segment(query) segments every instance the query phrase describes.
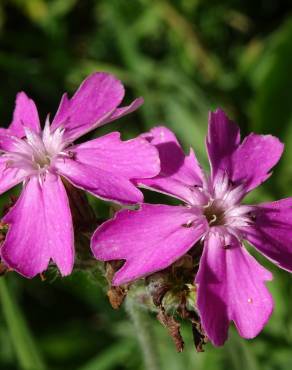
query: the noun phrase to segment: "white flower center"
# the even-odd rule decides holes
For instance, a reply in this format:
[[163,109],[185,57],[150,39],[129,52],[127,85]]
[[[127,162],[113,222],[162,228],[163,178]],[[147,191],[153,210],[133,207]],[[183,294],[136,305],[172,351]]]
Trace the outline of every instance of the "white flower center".
[[[197,218],[198,212],[205,217],[211,230],[218,230],[219,227],[223,232],[225,230],[239,238],[241,234],[240,229],[251,224],[253,221],[253,213],[254,207],[239,204],[245,193],[243,186],[235,186],[230,181],[225,173],[220,176],[217,175],[214,182],[209,181],[204,184],[203,187],[195,187],[193,190],[193,203],[188,207],[193,208]],[[195,225],[195,221],[191,220],[186,224],[190,226]]]
[[26,137],[22,139],[13,136],[13,145],[11,146],[11,150],[4,152],[2,155],[5,159],[8,168],[16,168],[26,172],[27,176],[36,175],[43,176],[51,167],[56,157],[61,156],[69,156],[63,150],[69,144],[63,138],[64,128],[58,128],[52,133],[50,129],[49,120],[47,119],[42,135],[40,135],[28,128],[24,127]]

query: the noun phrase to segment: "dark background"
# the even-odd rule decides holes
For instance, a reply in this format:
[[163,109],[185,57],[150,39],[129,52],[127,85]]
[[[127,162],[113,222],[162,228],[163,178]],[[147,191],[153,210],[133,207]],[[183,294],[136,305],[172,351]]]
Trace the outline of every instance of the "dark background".
[[[254,203],[292,196],[292,6],[290,1],[265,0],[261,1],[211,0],[152,0],[0,0],[0,121],[3,127],[10,123],[16,93],[24,89],[37,103],[43,122],[48,113],[54,114],[63,91],[71,93],[89,73],[102,70],[115,73],[127,86],[126,102],[142,94],[146,104],[135,113],[96,132],[97,136],[107,130],[120,130],[125,138],[133,137],[159,123],[163,123],[174,130],[185,147],[193,146],[199,159],[207,166],[204,142],[207,126],[208,110],[221,106],[240,126],[243,132],[271,133],[279,136],[286,145],[285,153],[272,178],[249,197]],[[93,276],[77,270],[72,276],[62,279],[51,272],[43,283],[40,278],[28,281],[11,273],[0,281],[0,296],[2,309],[0,313],[0,369],[69,370],[144,369],[135,331],[123,310],[115,311],[111,309],[103,290]],[[271,263],[264,261],[265,266],[274,273],[274,281],[268,284],[275,300],[275,311],[269,323],[259,337],[251,341],[242,340],[232,328],[230,339],[224,348],[216,349],[208,345],[204,354],[196,354],[191,343],[190,328],[185,327],[186,351],[182,354],[177,354],[172,343],[161,326],[153,321],[162,370],[223,370],[227,369],[262,370],[290,370],[292,361],[292,277],[286,272],[277,270]],[[93,204],[100,213],[108,211],[102,201]]]

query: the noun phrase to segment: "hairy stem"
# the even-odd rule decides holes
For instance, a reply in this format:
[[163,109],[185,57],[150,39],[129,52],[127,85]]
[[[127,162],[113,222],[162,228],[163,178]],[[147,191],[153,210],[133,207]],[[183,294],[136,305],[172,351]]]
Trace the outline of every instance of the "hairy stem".
[[125,305],[127,312],[130,317],[132,322],[142,351],[145,368],[147,370],[160,370],[159,362],[156,344],[154,339],[154,335],[148,313],[141,307],[135,302],[134,298],[128,296],[126,300],[126,305]]

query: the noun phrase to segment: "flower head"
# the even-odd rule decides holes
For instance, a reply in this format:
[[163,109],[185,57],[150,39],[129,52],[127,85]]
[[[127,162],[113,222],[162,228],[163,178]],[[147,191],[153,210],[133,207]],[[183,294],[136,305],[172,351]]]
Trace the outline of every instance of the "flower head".
[[259,251],[282,268],[292,271],[292,198],[269,203],[248,206],[241,204],[244,196],[268,178],[270,169],[278,162],[283,150],[283,144],[274,136],[251,134],[241,142],[239,129],[220,109],[214,113],[210,113],[207,149],[211,166],[211,174],[207,177],[200,167],[193,151],[186,157],[173,133],[165,127],[158,127],[143,136],[160,150],[161,170],[159,175],[151,179],[142,179],[137,181],[141,186],[170,195],[181,200],[183,204],[178,206],[143,204],[138,211],[125,210],[118,213],[114,219],[107,222],[97,229],[92,240],[92,250],[97,258],[102,260],[125,259],[125,263],[115,276],[113,283],[117,285],[150,275],[157,271],[167,268],[193,248],[203,245],[198,271],[194,277],[197,288],[197,307],[204,330],[215,345],[222,345],[227,338],[229,322],[234,322],[241,336],[248,338],[256,336],[263,327],[271,314],[273,306],[271,295],[265,286],[265,281],[273,279],[271,273],[265,269],[248,253],[243,244],[244,239],[248,241]]
[[10,267],[27,277],[32,277],[46,269],[50,260],[55,262],[63,275],[69,274],[73,269],[74,258],[72,217],[66,192],[62,181],[68,181],[78,188],[85,190],[100,198],[126,204],[137,203],[143,201],[143,195],[135,186],[133,180],[140,177],[151,177],[159,172],[159,160],[157,150],[144,139],[140,138],[122,142],[118,131],[74,146],[74,141],[86,133],[98,127],[121,117],[137,109],[144,102],[140,97],[126,107],[118,108],[124,96],[124,89],[121,83],[112,76],[105,73],[94,73],[85,80],[71,99],[64,95],[51,125],[48,117],[42,132],[37,110],[33,101],[22,92],[17,95],[16,104],[12,122],[8,129],[0,129],[0,194],[23,181],[23,190],[17,202],[2,220],[10,226],[1,250],[1,259]]

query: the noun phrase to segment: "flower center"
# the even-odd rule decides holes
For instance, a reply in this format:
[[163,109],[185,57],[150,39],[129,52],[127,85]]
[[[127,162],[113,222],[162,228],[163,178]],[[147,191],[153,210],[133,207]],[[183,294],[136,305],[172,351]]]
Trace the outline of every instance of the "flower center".
[[226,222],[225,211],[222,201],[217,199],[218,200],[210,200],[208,204],[204,207],[203,208],[203,213],[207,220],[210,226],[221,226],[225,225]]
[[196,227],[198,219],[202,216],[204,216],[210,228],[226,230],[240,238],[242,228],[247,226],[254,222],[252,215],[254,211],[254,206],[241,205],[241,200],[245,194],[244,187],[241,185],[236,186],[229,180],[226,173],[222,173],[221,175],[217,176],[215,180],[208,179],[201,188],[197,186],[192,189],[192,194],[193,198],[189,207],[194,211],[194,218],[191,218],[182,226],[187,227]]
[[43,155],[34,155],[34,161],[36,165],[37,168],[41,169],[48,168],[50,166],[51,160],[50,156],[46,153],[45,152],[41,154]]
[[55,131],[51,132],[48,119],[41,135],[38,133],[28,128],[24,127],[26,137],[22,139],[13,136],[13,143],[10,149],[3,153],[3,157],[7,159],[6,163],[7,167],[20,169],[26,172],[28,176],[34,175],[43,176],[49,170],[53,163],[54,159],[58,156],[65,156],[68,154],[63,151],[68,144],[67,142],[63,140],[64,129],[58,127]]

